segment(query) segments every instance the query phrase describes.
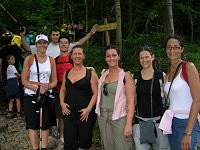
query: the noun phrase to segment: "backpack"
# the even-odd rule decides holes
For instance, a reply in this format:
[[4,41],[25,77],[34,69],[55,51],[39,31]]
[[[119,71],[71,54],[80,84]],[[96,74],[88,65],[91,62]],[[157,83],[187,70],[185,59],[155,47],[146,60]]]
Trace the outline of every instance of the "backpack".
[[[187,61],[184,61],[182,64],[182,75],[184,80],[188,83],[189,83],[188,80],[186,68],[186,65]],[[200,72],[199,74],[199,79],[200,77]]]
[[73,64],[73,61],[70,56],[72,55],[67,55],[69,56],[68,59],[69,61],[58,62],[58,58],[61,56],[59,56],[54,59],[56,64],[58,64],[69,63]]
[[[35,54],[32,54],[30,55],[29,56],[28,64],[29,68],[30,68],[33,63],[33,62],[35,58]],[[52,70],[53,66],[53,63],[54,59],[50,56],[48,56],[50,60],[51,68]]]
[[[57,57],[54,59],[56,64],[56,68],[58,67],[57,65],[59,65],[62,64],[63,65],[64,64],[64,65],[72,64],[73,67],[73,61],[70,56],[72,56],[70,54],[68,55],[68,60],[65,60],[65,61],[59,61],[58,59],[59,59],[60,56]],[[57,85],[61,85],[63,83],[58,81]],[[67,70],[70,68],[67,68]],[[58,72],[57,73],[58,74]],[[57,76],[58,77],[58,76]],[[58,78],[57,78],[58,79]]]

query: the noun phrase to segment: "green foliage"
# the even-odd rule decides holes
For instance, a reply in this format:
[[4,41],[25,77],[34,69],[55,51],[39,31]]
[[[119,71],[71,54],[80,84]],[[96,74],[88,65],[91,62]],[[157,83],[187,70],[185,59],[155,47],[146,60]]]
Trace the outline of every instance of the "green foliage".
[[136,34],[134,38],[128,39],[125,41],[124,41],[123,58],[123,67],[128,70],[130,70],[133,72],[138,71],[140,67],[139,68],[138,57],[138,52],[142,46],[151,46],[155,54],[155,56],[161,63],[162,64],[161,69],[165,70],[167,66],[167,62],[165,58],[164,47],[163,49],[164,41],[164,35],[161,33],[152,32],[148,34]]
[[[129,70],[133,72],[137,71],[139,69],[138,58],[138,51],[141,46],[147,45],[152,46],[156,56],[162,64],[161,69],[166,70],[168,63],[165,57],[163,48],[164,38],[162,19],[160,13],[165,3],[165,0],[151,0],[153,1],[145,0],[140,1],[134,0],[121,2],[123,44],[123,48],[121,56],[121,65],[125,70]],[[70,22],[69,6],[66,4],[64,9],[63,7],[64,1],[56,0],[19,0],[15,1],[11,0],[2,0],[1,2],[5,7],[16,19],[27,27],[29,31],[31,30],[40,33],[49,33],[50,29],[55,26],[61,27],[65,18],[66,22]],[[194,30],[194,38],[195,44],[188,43],[185,48],[186,54],[186,58],[196,64],[198,69],[200,69],[200,65],[198,61],[200,57],[198,53],[199,49],[199,45],[197,42],[200,38],[200,13],[199,9],[200,3],[198,0],[185,1],[173,0],[174,21],[176,33],[180,34],[188,38],[187,41],[190,42],[191,32],[191,23],[193,20]],[[99,0],[101,1],[88,0],[89,16],[88,27],[89,25],[89,30],[94,23],[103,24],[103,17],[108,16],[108,22],[115,22],[115,11],[113,1],[109,0]],[[92,41],[89,47],[86,51],[86,58],[85,62],[86,66],[93,66],[99,74],[106,65],[105,64],[103,53],[104,41],[105,41],[103,33],[96,33],[91,40]],[[72,17],[73,21],[85,23],[85,3],[77,0],[68,0],[72,9]],[[15,22],[1,9],[0,12],[0,31],[10,30],[11,32],[19,31],[19,29]],[[110,31],[109,30],[111,41],[115,41],[116,35],[114,30]],[[132,18],[132,24],[127,23]],[[64,10],[67,16],[64,18]],[[129,8],[132,8],[131,14]],[[132,7],[128,7],[131,3]]]
[[94,67],[96,72],[97,72],[98,75],[100,75],[102,69],[105,68],[106,64],[104,60],[103,48],[102,50],[101,47],[93,46],[89,46],[89,47],[87,50],[85,47],[86,51],[86,59],[84,63],[84,65],[90,67]]
[[[165,71],[167,69],[168,65],[168,61],[165,54],[164,47],[164,34],[160,33],[152,32],[149,34],[136,34],[134,38],[130,38],[126,40],[124,40],[123,51],[121,61],[121,67],[132,72],[133,73],[139,70],[140,68],[138,59],[138,55],[139,49],[143,46],[148,46],[152,47],[153,51],[157,60],[160,61],[161,66],[160,69]],[[103,48],[97,45],[96,46],[92,45],[93,46],[89,46],[89,49],[86,49],[86,55],[85,66],[93,66],[98,74],[100,75],[101,70],[107,66],[104,60],[103,49]],[[199,63],[200,57],[199,52],[200,48],[200,44],[198,43],[191,43],[187,42],[185,46],[184,57],[185,55],[186,60],[193,62],[196,66],[200,73],[200,61]]]
[[196,44],[192,43],[193,44],[188,43],[185,47],[184,53],[185,59],[194,63],[200,73],[200,62],[199,64],[200,57],[199,52],[200,48],[200,44]]

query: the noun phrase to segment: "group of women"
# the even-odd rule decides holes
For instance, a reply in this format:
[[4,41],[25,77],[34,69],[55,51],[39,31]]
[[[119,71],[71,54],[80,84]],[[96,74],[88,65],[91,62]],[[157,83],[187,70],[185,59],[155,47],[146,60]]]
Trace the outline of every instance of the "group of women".
[[[184,46],[182,40],[179,36],[171,36],[166,40],[165,47],[165,52],[170,64],[167,74],[157,69],[158,64],[151,47],[143,46],[139,52],[139,61],[141,68],[139,72],[132,74],[123,70],[119,65],[120,57],[120,50],[115,46],[108,46],[105,50],[105,58],[108,68],[103,70],[99,80],[94,70],[84,67],[83,62],[85,58],[85,54],[83,48],[77,45],[72,49],[71,56],[73,63],[73,68],[65,73],[60,92],[60,103],[62,108],[64,123],[64,138],[65,142],[64,146],[64,150],[92,149],[92,130],[94,126],[97,114],[98,121],[103,148],[106,150],[133,150],[133,139],[137,150],[146,150],[153,146],[155,150],[167,149],[178,150],[185,150],[190,149],[195,150],[199,139],[200,129],[197,119],[200,108],[200,85],[198,73],[193,63],[187,62],[186,67],[188,82],[184,81],[182,74],[182,67],[180,67],[183,63],[182,54],[184,50]],[[50,59],[46,55],[46,51],[48,44],[48,39],[42,38],[36,42],[38,65],[45,70],[40,69],[40,81],[38,84],[38,75],[35,59],[32,66],[28,68],[29,56],[25,59],[22,75],[22,81],[26,89],[25,92],[26,96],[24,101],[24,105],[27,127],[29,130],[29,134],[33,149],[39,149],[38,139],[39,117],[37,105],[32,105],[35,101],[37,93],[43,94],[55,87],[57,81],[56,77],[55,64],[51,68]],[[48,137],[48,129],[53,124],[52,117],[48,111],[54,111],[50,107],[51,97],[49,96],[47,104],[44,104],[44,113],[42,123],[42,149],[47,149]],[[168,98],[170,103],[169,110],[173,112],[171,128],[172,132],[168,135],[163,134],[159,126],[160,122],[164,121],[161,116],[163,111],[164,103],[164,95]],[[155,126],[154,131],[156,138],[155,142],[151,143],[141,142],[140,125],[141,120],[144,121],[149,120],[153,120]],[[29,77],[26,76],[29,72]]]

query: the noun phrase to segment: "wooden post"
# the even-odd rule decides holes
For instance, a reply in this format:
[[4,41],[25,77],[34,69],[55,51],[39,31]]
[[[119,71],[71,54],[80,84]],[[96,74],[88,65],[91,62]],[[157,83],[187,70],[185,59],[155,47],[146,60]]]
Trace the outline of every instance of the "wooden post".
[[116,22],[114,23],[108,23],[108,22],[107,18],[104,18],[104,24],[103,25],[99,25],[99,29],[98,32],[103,32],[104,31],[105,32],[105,36],[106,46],[110,45],[110,39],[109,30],[117,29],[117,23]]
[[[105,36],[106,46],[110,45],[110,38],[109,31],[107,29],[105,32]],[[104,23],[105,25],[109,23],[108,22],[107,18],[104,18]]]

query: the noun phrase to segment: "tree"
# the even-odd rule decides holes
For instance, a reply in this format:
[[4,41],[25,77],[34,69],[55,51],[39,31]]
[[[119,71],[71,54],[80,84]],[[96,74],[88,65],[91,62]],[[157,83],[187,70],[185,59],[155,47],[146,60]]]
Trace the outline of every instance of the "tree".
[[[86,29],[85,29],[87,34],[88,30],[88,7],[87,0],[84,0],[85,4],[85,15],[86,25]],[[87,47],[88,45],[88,40],[87,42]]]
[[120,0],[115,0],[115,4],[116,16],[117,25],[116,36],[116,42],[122,54],[122,36],[121,21],[121,13]]
[[166,37],[170,35],[173,35],[174,33],[174,26],[173,17],[172,4],[172,0],[166,0],[166,2],[161,12],[162,14],[163,19],[164,31]]

